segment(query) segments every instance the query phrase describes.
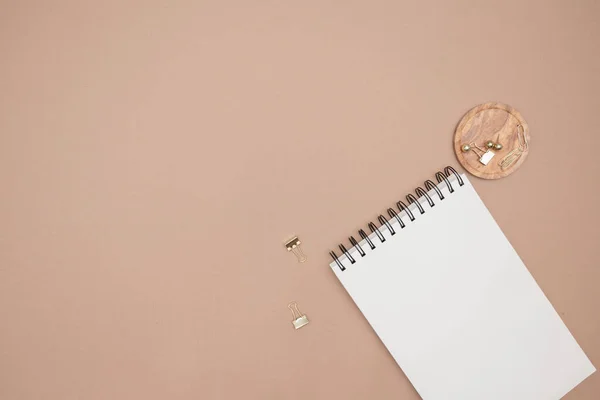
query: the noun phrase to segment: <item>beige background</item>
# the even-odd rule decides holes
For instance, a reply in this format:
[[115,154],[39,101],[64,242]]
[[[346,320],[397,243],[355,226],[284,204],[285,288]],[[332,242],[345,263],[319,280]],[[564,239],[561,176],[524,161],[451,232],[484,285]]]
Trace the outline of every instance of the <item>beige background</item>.
[[[600,367],[599,141],[597,120],[600,107],[600,3],[596,1],[257,1],[1,1],[0,8],[0,398],[5,399],[418,399],[416,393],[330,271],[328,251],[448,163],[457,166],[452,149],[453,130],[464,113],[479,102],[498,100],[515,106],[529,122],[532,134],[531,154],[518,173],[499,181],[474,180],[477,190],[591,360]],[[597,372],[566,397],[570,400],[599,399],[600,377]],[[294,232],[302,238],[310,261],[301,266],[281,245]],[[294,332],[287,303],[295,299],[312,323]]]

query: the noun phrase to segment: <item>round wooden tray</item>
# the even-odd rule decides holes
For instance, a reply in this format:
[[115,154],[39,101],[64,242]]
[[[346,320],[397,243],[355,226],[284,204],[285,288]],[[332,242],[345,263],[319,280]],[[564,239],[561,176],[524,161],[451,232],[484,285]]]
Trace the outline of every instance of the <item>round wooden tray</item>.
[[[454,150],[460,164],[469,172],[475,176],[485,179],[497,179],[505,177],[513,173],[521,166],[528,156],[529,148],[523,152],[519,159],[506,169],[502,169],[499,163],[503,158],[519,145],[517,131],[519,123],[522,127],[526,140],[530,145],[530,131],[527,123],[519,112],[511,106],[495,102],[491,102],[476,106],[464,115],[456,129],[454,137]],[[486,151],[485,144],[488,140],[501,143],[504,147],[500,150],[492,150],[495,154],[487,165],[480,163],[478,155],[474,151],[462,152],[462,145],[474,143]]]

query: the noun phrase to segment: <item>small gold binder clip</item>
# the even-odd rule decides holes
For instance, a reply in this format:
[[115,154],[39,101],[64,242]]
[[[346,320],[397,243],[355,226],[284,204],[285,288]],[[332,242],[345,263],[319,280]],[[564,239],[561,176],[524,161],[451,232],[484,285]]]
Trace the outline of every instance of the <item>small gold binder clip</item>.
[[292,239],[288,240],[285,244],[285,246],[288,252],[292,252],[297,257],[298,261],[298,262],[302,263],[306,261],[308,259],[307,258],[300,246],[302,242],[295,235]]
[[293,325],[296,330],[301,328],[309,323],[307,316],[302,314],[298,308],[297,303],[294,301],[288,304],[288,307],[291,311],[294,319],[292,322]]
[[495,153],[489,150],[488,150],[480,157],[479,162],[484,165],[488,165],[492,158],[494,157]]

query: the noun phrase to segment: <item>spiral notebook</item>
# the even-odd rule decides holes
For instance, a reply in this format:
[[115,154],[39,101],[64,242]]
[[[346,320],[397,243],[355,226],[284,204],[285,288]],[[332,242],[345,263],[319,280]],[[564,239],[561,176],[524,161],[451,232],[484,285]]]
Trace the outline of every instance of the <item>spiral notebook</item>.
[[334,260],[330,265],[344,287],[422,398],[426,400],[558,400],[596,370],[592,365],[502,232],[466,177],[448,166],[444,171],[436,174],[437,183],[429,180],[420,188],[378,218],[378,224],[369,223],[369,232],[359,231],[359,240],[351,236],[349,246],[340,245],[340,252],[330,252]]

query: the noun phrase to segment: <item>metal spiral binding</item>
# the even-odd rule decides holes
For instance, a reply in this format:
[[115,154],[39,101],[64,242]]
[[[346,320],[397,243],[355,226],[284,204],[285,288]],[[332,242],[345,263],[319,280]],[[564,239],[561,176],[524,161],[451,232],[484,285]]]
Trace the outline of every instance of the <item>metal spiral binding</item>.
[[[381,215],[378,216],[379,228],[373,222],[368,223],[369,230],[375,234],[382,244],[386,239],[379,227],[385,226],[388,232],[393,236],[396,232],[389,221],[393,218],[399,223],[401,229],[405,228],[406,224],[398,214],[404,211],[409,218],[410,222],[414,221],[416,218],[413,213],[403,201],[398,201],[396,205],[398,212],[392,208],[388,208],[389,219]],[[427,191],[434,190],[439,200],[442,201],[446,198],[438,187],[432,180],[426,180],[424,183],[426,190],[421,187],[415,189],[416,196],[411,193],[405,197],[409,205],[414,204],[420,215],[427,212],[418,199],[424,196],[430,208],[435,206],[435,202]],[[448,189],[449,193],[454,193],[455,189],[448,179],[453,173],[459,186],[463,186],[464,182],[456,170],[452,166],[447,166],[442,173],[440,170],[435,175],[438,184],[444,182]],[[366,253],[357,240],[351,235],[349,239],[351,245],[357,250],[360,257],[364,257]],[[355,264],[356,260],[344,245],[340,243],[339,248],[341,252],[351,264]],[[362,228],[358,232],[361,239],[365,240],[371,250],[377,247]],[[341,271],[346,271],[345,267],[334,251],[329,253]]]

